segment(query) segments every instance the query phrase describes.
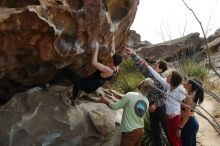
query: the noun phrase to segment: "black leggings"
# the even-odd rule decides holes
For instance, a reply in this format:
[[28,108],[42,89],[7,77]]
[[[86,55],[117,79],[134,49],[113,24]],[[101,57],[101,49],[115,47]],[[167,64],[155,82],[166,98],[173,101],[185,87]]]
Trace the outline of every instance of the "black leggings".
[[49,83],[53,85],[60,81],[64,79],[69,79],[74,85],[75,86],[79,86],[81,81],[81,80],[84,78],[78,75],[78,74],[73,71],[66,68],[64,68],[60,70],[59,71]]
[[78,93],[79,95],[79,90],[81,89],[81,85],[83,84],[81,84],[84,79],[84,78],[80,76],[76,73],[73,71],[66,68],[64,68],[60,70],[59,71],[51,81],[48,82],[52,85],[53,85],[57,83],[57,82],[62,80],[64,79],[68,79],[74,84],[73,91],[73,97],[72,95],[73,100],[76,100],[77,98]]
[[74,85],[73,92],[73,97],[74,101],[76,99],[75,95],[77,96],[79,92],[79,90],[81,90],[87,93],[91,93],[93,92],[103,85],[106,81],[111,79],[113,77],[106,78],[102,78],[100,74],[100,71],[96,71],[92,74],[91,75],[86,77],[82,77],[73,71],[66,68],[62,68],[49,83],[53,85],[54,84],[58,81],[61,80],[65,79],[69,79]]

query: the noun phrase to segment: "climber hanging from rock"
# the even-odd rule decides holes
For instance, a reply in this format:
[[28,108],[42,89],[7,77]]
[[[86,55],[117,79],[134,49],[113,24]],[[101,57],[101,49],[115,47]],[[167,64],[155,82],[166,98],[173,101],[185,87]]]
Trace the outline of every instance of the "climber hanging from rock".
[[[85,77],[82,77],[72,70],[71,70],[66,67],[61,69],[49,83],[51,85],[55,84],[58,80],[61,80],[66,78],[70,80],[73,84],[74,85],[73,90],[71,101],[72,101],[72,105],[75,105],[75,102],[82,91],[86,92],[87,93],[91,93],[95,91],[100,87],[107,81],[113,78],[118,71],[118,66],[122,61],[122,56],[115,54],[112,56],[112,60],[109,66],[107,66],[101,63],[99,63],[97,59],[98,55],[99,48],[99,44],[97,42],[92,45],[94,49],[91,64],[97,69],[94,73],[89,76]],[[46,87],[44,84],[42,88],[44,88]]]

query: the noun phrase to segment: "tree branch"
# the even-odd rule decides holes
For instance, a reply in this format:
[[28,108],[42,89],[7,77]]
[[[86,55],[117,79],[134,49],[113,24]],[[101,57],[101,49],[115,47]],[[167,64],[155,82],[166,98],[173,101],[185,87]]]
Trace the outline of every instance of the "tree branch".
[[208,43],[205,32],[204,31],[201,21],[200,21],[194,12],[187,4],[184,0],[182,0],[182,1],[186,7],[190,10],[198,22],[200,26],[201,27],[205,42],[205,47],[206,45],[205,50],[206,51],[208,58],[209,64],[211,68],[220,79],[220,75],[216,70],[211,61],[210,53],[210,49],[208,45]]

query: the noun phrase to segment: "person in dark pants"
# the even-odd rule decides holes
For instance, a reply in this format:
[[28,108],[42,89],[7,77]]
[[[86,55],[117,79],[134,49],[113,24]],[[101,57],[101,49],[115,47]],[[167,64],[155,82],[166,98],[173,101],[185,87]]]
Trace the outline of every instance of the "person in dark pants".
[[181,136],[182,146],[196,146],[196,135],[198,131],[199,127],[199,125],[197,119],[196,120],[195,116],[190,116],[186,124],[182,129]]
[[[157,146],[163,146],[162,138],[161,134],[162,136],[161,125],[163,129],[166,135],[167,135],[166,122],[166,107],[164,103],[165,103],[166,97],[163,93],[155,89],[152,89],[149,93],[148,99],[150,103],[149,110],[149,116],[150,124],[154,141],[154,145]],[[134,52],[129,48],[126,48],[126,53],[131,56],[135,63],[139,69],[143,74],[145,77],[149,77],[153,79],[156,87],[162,90],[164,90],[163,86],[156,80],[155,80],[153,76],[149,71],[144,63],[142,63],[142,59]],[[168,67],[167,62],[163,60],[157,60],[154,66],[155,71],[156,71],[162,76],[163,76],[162,73],[166,71]]]
[[149,112],[150,128],[151,126],[152,133],[154,140],[154,142],[155,146],[163,146],[162,138],[161,133],[162,133],[161,129],[161,125],[164,131],[166,135],[167,134],[166,125],[166,108],[164,104],[163,106],[158,108],[153,112]]
[[181,109],[181,122],[178,129],[177,134],[180,138],[181,135],[182,146],[196,146],[196,135],[198,131],[199,127],[198,121],[194,115],[194,111],[195,107],[196,104],[200,104],[203,102],[204,98],[204,90],[202,86],[202,83],[195,79],[191,78],[188,79],[188,80],[184,82],[184,86],[186,90],[187,88],[188,93],[188,97],[184,100],[184,103],[190,107],[182,106]]
[[148,69],[151,73],[155,79],[157,79],[163,86],[166,90],[166,99],[165,103],[166,107],[166,125],[169,142],[170,142],[172,146],[180,146],[182,145],[181,138],[177,136],[178,126],[180,125],[181,119],[181,103],[186,97],[186,90],[181,83],[182,83],[182,75],[176,70],[171,70],[168,74],[167,78],[165,79],[150,66],[146,63],[148,62],[144,62]]
[[118,71],[118,65],[122,62],[122,58],[120,55],[116,54],[115,53],[112,57],[112,61],[109,66],[104,65],[98,62],[97,59],[99,48],[97,42],[93,53],[92,62],[91,62],[93,66],[97,69],[94,73],[89,76],[85,77],[83,77],[79,75],[75,72],[71,70],[66,67],[60,70],[50,82],[49,80],[49,84],[52,85],[56,83],[59,80],[66,78],[70,80],[73,84],[74,85],[73,92],[72,102],[76,101],[79,94],[81,90],[87,93],[91,93],[95,91],[95,90],[103,85],[106,81],[110,80],[115,76]]

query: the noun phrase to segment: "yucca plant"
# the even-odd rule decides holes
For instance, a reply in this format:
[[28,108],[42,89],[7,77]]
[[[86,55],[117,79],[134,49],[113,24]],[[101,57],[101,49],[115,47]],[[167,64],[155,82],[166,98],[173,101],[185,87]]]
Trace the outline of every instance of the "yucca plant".
[[111,86],[113,89],[118,91],[124,94],[131,91],[134,91],[140,83],[144,78],[144,77],[141,73],[137,68],[133,62],[133,60],[129,59],[127,60],[125,60],[120,67],[121,69],[118,75],[113,81],[111,84]]
[[191,59],[186,60],[183,64],[182,69],[182,71],[189,77],[194,77],[201,80],[205,80],[207,77],[209,73],[209,71],[206,67],[195,60]]

